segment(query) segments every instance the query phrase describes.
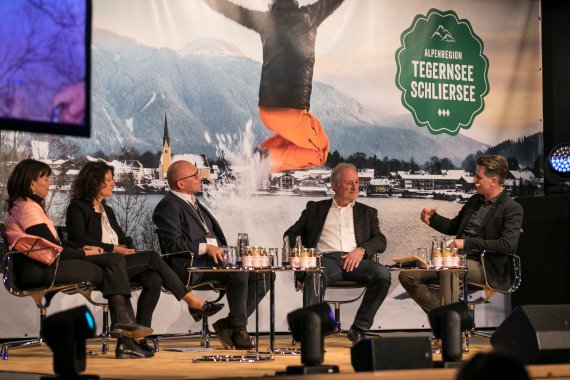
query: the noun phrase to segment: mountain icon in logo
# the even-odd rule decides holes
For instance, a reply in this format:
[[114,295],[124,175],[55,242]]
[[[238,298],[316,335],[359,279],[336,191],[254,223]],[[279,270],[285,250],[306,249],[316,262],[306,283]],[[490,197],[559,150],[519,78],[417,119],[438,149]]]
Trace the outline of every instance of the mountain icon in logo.
[[448,42],[455,42],[454,38],[449,31],[445,29],[442,25],[439,25],[437,29],[432,35],[431,37],[432,39],[437,36],[438,37],[443,41]]

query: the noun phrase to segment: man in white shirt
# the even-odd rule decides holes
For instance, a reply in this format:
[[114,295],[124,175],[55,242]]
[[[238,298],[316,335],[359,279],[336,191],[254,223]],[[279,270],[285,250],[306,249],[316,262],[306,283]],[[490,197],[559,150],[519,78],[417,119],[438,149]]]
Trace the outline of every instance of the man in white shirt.
[[[220,264],[223,260],[223,246],[227,245],[226,239],[219,224],[212,214],[198,201],[195,195],[201,191],[202,179],[197,168],[187,161],[181,160],[171,164],[166,175],[171,190],[157,205],[153,214],[153,221],[159,229],[163,247],[168,252],[192,252],[196,254],[192,265],[198,267],[212,267]],[[248,316],[255,310],[256,305],[264,296],[269,288],[269,278],[257,281],[257,300],[255,296],[255,275],[244,273],[194,273],[191,278],[193,284],[209,280],[216,280],[226,284],[228,305],[230,312],[228,316],[215,322],[213,326],[224,348],[249,349],[254,347],[248,335],[246,328]],[[166,261],[186,284],[188,276],[189,254],[170,255]]]
[[[383,265],[370,260],[377,252],[382,253],[386,248],[386,239],[380,230],[377,210],[356,201],[359,193],[359,182],[357,170],[352,164],[341,163],[333,169],[331,176],[331,184],[335,194],[333,199],[316,202],[312,201],[308,202],[298,221],[285,232],[291,242],[295,241],[296,236],[301,236],[304,247],[316,249],[316,253],[322,255],[324,286],[342,280],[359,282],[367,287],[354,321],[348,332],[348,339],[354,342],[360,341],[371,327],[376,313],[386,296],[391,283],[390,273]],[[310,285],[314,280],[314,275],[308,275],[305,281],[304,297],[304,305],[308,306],[319,302],[319,297]]]

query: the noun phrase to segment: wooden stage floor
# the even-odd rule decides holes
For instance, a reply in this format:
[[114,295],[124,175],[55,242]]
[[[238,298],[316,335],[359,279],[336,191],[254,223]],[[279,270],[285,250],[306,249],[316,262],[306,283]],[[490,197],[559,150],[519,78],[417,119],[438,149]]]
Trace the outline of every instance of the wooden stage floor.
[[[115,341],[111,340],[110,351],[107,355],[98,354],[87,358],[87,370],[83,373],[99,375],[101,379],[194,379],[271,378],[279,371],[284,371],[287,366],[300,365],[300,357],[291,355],[276,355],[275,361],[264,361],[252,363],[231,363],[221,362],[193,363],[192,359],[206,355],[227,355],[240,353],[244,351],[227,351],[221,349],[221,344],[214,338],[212,342],[212,351],[192,352],[200,346],[198,340],[161,340],[160,351],[152,359],[114,360]],[[334,375],[289,376],[290,379],[300,378],[307,379],[368,379],[372,378],[386,379],[455,379],[457,372],[455,368],[365,372],[355,373],[350,363],[350,351],[351,343],[344,335],[325,338],[325,360],[323,364],[334,364],[339,366],[340,374]],[[0,363],[0,379],[23,380],[32,380],[39,379],[41,374],[52,374],[52,355],[49,347],[44,346],[11,349],[9,359]],[[570,379],[570,365],[556,365],[528,366],[527,369],[533,379]],[[481,338],[472,338],[470,352],[463,355],[464,363],[476,353],[491,351],[488,340]],[[290,337],[284,335],[277,338],[277,347],[290,347]],[[100,353],[100,341],[93,340],[88,342],[88,349]],[[260,342],[261,351],[268,346],[268,339],[265,335]],[[402,335],[419,333],[383,333],[382,335]],[[434,355],[434,360],[442,360],[438,355]],[[169,351],[180,348],[182,352]]]

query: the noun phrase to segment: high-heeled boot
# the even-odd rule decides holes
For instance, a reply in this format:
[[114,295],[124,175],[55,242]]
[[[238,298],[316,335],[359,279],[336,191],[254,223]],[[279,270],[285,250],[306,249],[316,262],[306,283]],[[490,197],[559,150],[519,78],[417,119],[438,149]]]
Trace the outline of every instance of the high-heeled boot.
[[128,312],[115,312],[110,329],[110,335],[115,338],[124,337],[130,338],[136,340],[147,336],[152,334],[153,330],[149,327],[144,326],[137,324],[135,320],[130,316]]

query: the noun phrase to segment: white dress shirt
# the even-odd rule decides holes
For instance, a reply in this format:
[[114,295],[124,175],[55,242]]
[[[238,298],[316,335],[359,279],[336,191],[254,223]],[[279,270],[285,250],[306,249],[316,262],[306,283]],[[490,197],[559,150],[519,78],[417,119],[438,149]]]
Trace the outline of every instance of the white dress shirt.
[[355,249],[357,245],[355,236],[353,210],[356,200],[343,207],[339,206],[333,198],[331,207],[327,215],[323,229],[316,247],[316,253],[321,254],[340,251],[349,252]]

